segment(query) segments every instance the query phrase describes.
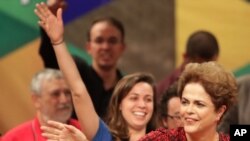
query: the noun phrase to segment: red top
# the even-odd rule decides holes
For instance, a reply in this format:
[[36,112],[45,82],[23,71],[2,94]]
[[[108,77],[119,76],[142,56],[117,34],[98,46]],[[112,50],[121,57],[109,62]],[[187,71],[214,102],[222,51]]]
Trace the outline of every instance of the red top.
[[[138,141],[187,141],[187,139],[185,135],[185,132],[183,127],[180,127],[176,129],[170,129],[160,128],[147,134]],[[219,135],[219,141],[230,141],[230,139],[229,135],[228,135],[221,133]]]
[[[36,118],[32,120],[22,124],[12,129],[5,134],[1,139],[1,141],[46,141],[46,139],[40,134],[42,133],[40,128],[40,124],[37,118]],[[79,122],[73,119],[70,119],[69,122],[70,125],[74,126],[79,129],[81,129],[80,126]]]

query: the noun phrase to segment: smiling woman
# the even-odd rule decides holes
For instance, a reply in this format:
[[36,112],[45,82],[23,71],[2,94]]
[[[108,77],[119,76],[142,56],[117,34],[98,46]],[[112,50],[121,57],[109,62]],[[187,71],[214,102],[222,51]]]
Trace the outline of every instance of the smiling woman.
[[156,114],[155,90],[154,83],[152,75],[145,73],[137,73],[128,75],[118,82],[115,89],[111,99],[109,107],[108,122],[109,127],[112,134],[115,140],[123,139],[130,140],[137,140],[141,137],[145,135],[146,133],[154,128],[154,116],[152,116]]
[[181,100],[181,108],[180,113],[183,124],[183,126],[176,129],[167,130],[162,128],[151,132],[144,137],[139,140],[141,141],[149,141],[153,140],[160,141],[200,141],[230,141],[230,136],[217,132],[217,126],[223,116],[229,107],[236,101],[237,89],[236,81],[233,75],[225,70],[218,64],[213,62],[200,63],[202,64],[195,63],[191,63],[186,66],[184,71],[180,77],[178,84],[178,92],[180,96]]
[[[112,141],[110,140],[119,141],[136,141],[143,136],[148,132],[154,129],[154,124],[156,112],[156,107],[155,90],[154,81],[152,75],[145,73],[135,73],[126,76],[120,80],[116,86],[113,94],[111,100],[109,107],[109,112],[107,121],[108,129],[102,120],[100,119],[98,127],[94,133],[92,137],[86,137],[90,140],[97,141]],[[55,136],[57,140],[58,139],[62,139],[62,141],[67,141],[61,137],[65,136],[72,137],[76,135],[77,136],[74,141],[81,140],[85,135],[75,129],[72,133],[65,124],[48,121],[49,127],[45,126],[42,127],[43,135],[49,139],[54,139]],[[79,100],[74,100],[75,104],[81,104],[81,107],[86,107],[90,106]],[[97,114],[88,116],[83,117],[78,119],[82,120],[86,120],[86,118],[96,118]],[[85,115],[89,114],[78,108],[76,109],[82,112],[77,112],[78,115]],[[89,129],[90,127],[82,122],[82,125],[85,129]],[[95,120],[92,124],[97,124]],[[54,133],[56,129],[57,133]],[[86,133],[86,130],[82,132]],[[61,129],[64,127],[64,130]]]

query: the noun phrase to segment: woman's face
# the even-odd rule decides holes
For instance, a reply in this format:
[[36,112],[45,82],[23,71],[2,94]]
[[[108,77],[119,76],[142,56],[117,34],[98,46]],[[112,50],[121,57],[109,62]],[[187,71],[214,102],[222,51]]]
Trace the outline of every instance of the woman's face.
[[200,83],[188,83],[184,88],[182,95],[181,102],[181,111],[180,111],[185,130],[187,134],[199,133],[209,131],[209,129],[213,129],[212,130],[216,129],[217,123],[219,120],[221,116],[224,111],[219,110],[219,112],[215,112],[215,108],[213,103],[212,103],[210,95],[208,94]]
[[147,123],[148,123],[152,116],[153,110],[153,97],[154,93],[153,92],[153,88],[147,83],[143,82],[139,82],[129,91],[128,95],[124,97],[124,98],[121,102],[120,107],[121,113],[128,125],[129,129],[138,130],[143,129],[141,128],[146,128]]
[[182,126],[182,124],[180,116],[180,112],[181,102],[179,97],[171,97],[173,98],[169,99],[168,104],[167,102],[166,107],[168,110],[167,116],[162,119],[163,124],[166,128],[170,129],[175,128]]

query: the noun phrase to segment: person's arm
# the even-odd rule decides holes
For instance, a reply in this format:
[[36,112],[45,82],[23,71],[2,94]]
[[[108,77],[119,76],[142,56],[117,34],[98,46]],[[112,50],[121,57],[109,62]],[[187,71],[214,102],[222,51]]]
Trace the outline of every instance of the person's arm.
[[39,25],[45,30],[47,34],[50,38],[54,49],[59,66],[64,75],[66,80],[70,87],[72,94],[73,103],[80,123],[82,127],[87,138],[90,140],[94,137],[98,129],[99,125],[99,118],[95,110],[92,102],[88,92],[82,80],[75,64],[73,60],[66,47],[66,45],[63,40],[63,28],[62,13],[62,9],[57,10],[57,16],[54,16],[49,10],[47,6],[43,3],[36,5],[35,14],[40,18]]
[[55,53],[53,49],[53,47],[49,38],[44,30],[45,29],[40,28],[41,41],[39,51],[39,53],[44,64],[44,67],[49,68],[59,69],[59,68],[56,58]]
[[[59,67],[56,58],[55,53],[52,46],[50,39],[46,33],[43,28],[40,27],[41,42],[40,44],[39,53],[44,64],[44,67],[48,68],[52,68],[59,69]],[[65,0],[55,0],[57,1],[51,0],[47,0],[47,3],[50,10],[55,16],[58,8],[62,8],[64,12],[65,8],[66,10],[67,4]]]

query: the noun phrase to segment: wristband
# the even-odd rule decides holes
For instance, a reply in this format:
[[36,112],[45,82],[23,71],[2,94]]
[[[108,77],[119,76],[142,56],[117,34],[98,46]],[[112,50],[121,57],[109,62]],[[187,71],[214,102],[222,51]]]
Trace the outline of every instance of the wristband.
[[64,42],[63,38],[61,41],[57,42],[51,42],[52,45],[58,45]]

